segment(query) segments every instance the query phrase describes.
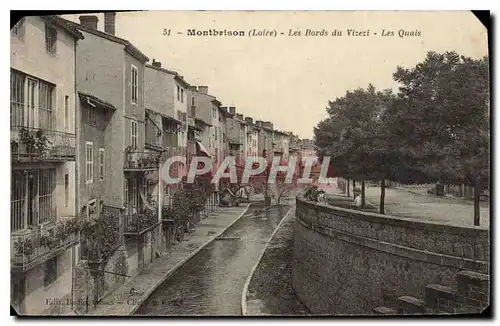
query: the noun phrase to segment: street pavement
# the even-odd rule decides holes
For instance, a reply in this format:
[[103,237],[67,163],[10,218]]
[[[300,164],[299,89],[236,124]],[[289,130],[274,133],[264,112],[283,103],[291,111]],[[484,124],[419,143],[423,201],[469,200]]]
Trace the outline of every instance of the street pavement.
[[[386,214],[395,216],[417,218],[424,220],[437,222],[448,225],[467,226],[474,226],[474,221],[473,214],[474,210],[472,201],[454,199],[446,197],[444,198],[410,191],[403,188],[386,188],[385,203]],[[366,202],[378,208],[380,201],[380,187],[365,187]],[[489,228],[490,215],[489,208],[489,202],[481,202],[480,207],[480,228]],[[327,192],[339,197],[339,195],[347,197],[345,194],[340,194],[339,190],[330,188]]]

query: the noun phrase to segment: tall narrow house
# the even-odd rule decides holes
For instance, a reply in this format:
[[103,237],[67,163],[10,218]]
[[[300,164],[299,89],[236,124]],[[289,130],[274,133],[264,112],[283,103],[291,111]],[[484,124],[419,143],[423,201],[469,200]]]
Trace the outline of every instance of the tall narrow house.
[[72,268],[77,260],[77,235],[63,232],[61,226],[77,216],[75,191],[77,155],[75,137],[75,126],[78,122],[75,118],[75,51],[78,41],[83,39],[83,34],[66,24],[64,20],[54,16],[36,17],[24,17],[11,31],[10,118],[11,150],[11,295],[12,304],[20,314],[48,314],[54,306],[47,302],[47,297],[54,300],[71,298]]
[[[83,15],[79,17],[80,23],[66,21],[67,24],[83,33],[85,39],[78,44],[76,54],[78,103],[80,111],[81,127],[77,131],[80,160],[78,160],[79,194],[78,211],[85,218],[100,218],[116,221],[109,229],[102,229],[90,237],[82,238],[82,258],[89,262],[100,274],[95,275],[95,291],[98,301],[109,291],[123,282],[123,278],[108,273],[104,275],[105,270],[120,270],[119,273],[134,276],[154,259],[160,221],[155,200],[151,195],[151,189],[154,182],[151,177],[159,168],[160,157],[157,152],[147,150],[145,145],[146,137],[145,133],[146,115],[144,104],[144,86],[145,66],[149,58],[128,41],[115,35],[115,13],[104,13],[104,31],[98,30],[98,17],[93,15]],[[125,263],[115,264],[125,258]]]

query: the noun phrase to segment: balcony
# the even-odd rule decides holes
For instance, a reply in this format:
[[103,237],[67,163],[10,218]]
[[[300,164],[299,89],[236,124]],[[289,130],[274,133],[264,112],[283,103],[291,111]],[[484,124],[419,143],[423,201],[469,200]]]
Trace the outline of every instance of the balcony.
[[[11,270],[19,272],[24,272],[62,253],[69,247],[77,243],[79,239],[78,233],[68,228],[58,228],[52,223],[39,227],[17,231],[11,234]],[[69,220],[76,217],[68,217]]]
[[280,154],[284,153],[284,148],[282,144],[280,143],[276,143],[273,145],[273,149],[274,153],[282,153]]
[[130,152],[126,151],[125,156],[124,171],[154,171],[158,170],[161,158],[161,153],[153,152]]
[[149,230],[155,227],[159,222],[157,209],[147,209],[142,212],[124,215],[123,234],[127,236],[135,236],[140,235]]
[[65,132],[46,129],[22,127],[23,126],[13,126],[11,129],[11,151],[12,161],[30,162],[35,161],[52,161],[57,162],[72,161],[76,161],[76,143],[75,134],[71,134]]

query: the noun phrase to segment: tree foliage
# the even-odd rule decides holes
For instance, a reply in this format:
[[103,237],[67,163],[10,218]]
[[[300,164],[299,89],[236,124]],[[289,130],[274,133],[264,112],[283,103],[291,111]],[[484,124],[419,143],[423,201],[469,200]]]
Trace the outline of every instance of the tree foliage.
[[406,184],[438,182],[453,184],[469,184],[477,188],[487,186],[489,178],[489,144],[490,140],[489,89],[489,67],[487,57],[478,60],[461,56],[455,52],[438,53],[430,51],[422,62],[411,68],[397,67],[392,78],[400,84],[398,94],[393,94],[391,90],[377,91],[371,83],[366,89],[359,88],[329,102],[327,108],[328,118],[320,122],[314,130],[315,140],[319,155],[331,157],[331,164],[338,175],[350,179],[362,179],[391,180]]

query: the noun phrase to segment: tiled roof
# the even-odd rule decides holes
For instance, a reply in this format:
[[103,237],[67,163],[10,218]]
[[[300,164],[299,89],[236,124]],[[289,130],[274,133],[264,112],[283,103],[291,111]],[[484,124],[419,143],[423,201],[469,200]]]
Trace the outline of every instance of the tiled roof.
[[109,103],[104,101],[93,95],[88,94],[80,92],[78,92],[80,98],[83,98],[94,101],[98,105],[102,107],[107,108],[112,110],[116,110],[116,107]]
[[149,58],[139,50],[129,41],[107,33],[91,28],[82,25],[62,18],[58,16],[58,19],[62,20],[69,26],[75,29],[87,32],[114,42],[121,44],[125,46],[125,51],[127,52],[139,60],[143,62],[149,61]]
[[158,67],[153,65],[147,64],[146,67],[149,68],[164,72],[172,75],[182,84],[186,87],[188,88],[192,86],[177,72],[160,67]]
[[47,16],[43,16],[41,17],[48,21],[55,25],[56,25],[62,28],[75,37],[79,39],[84,39],[83,35],[80,31],[69,24],[67,24],[67,20],[66,20],[54,15],[51,15]]

